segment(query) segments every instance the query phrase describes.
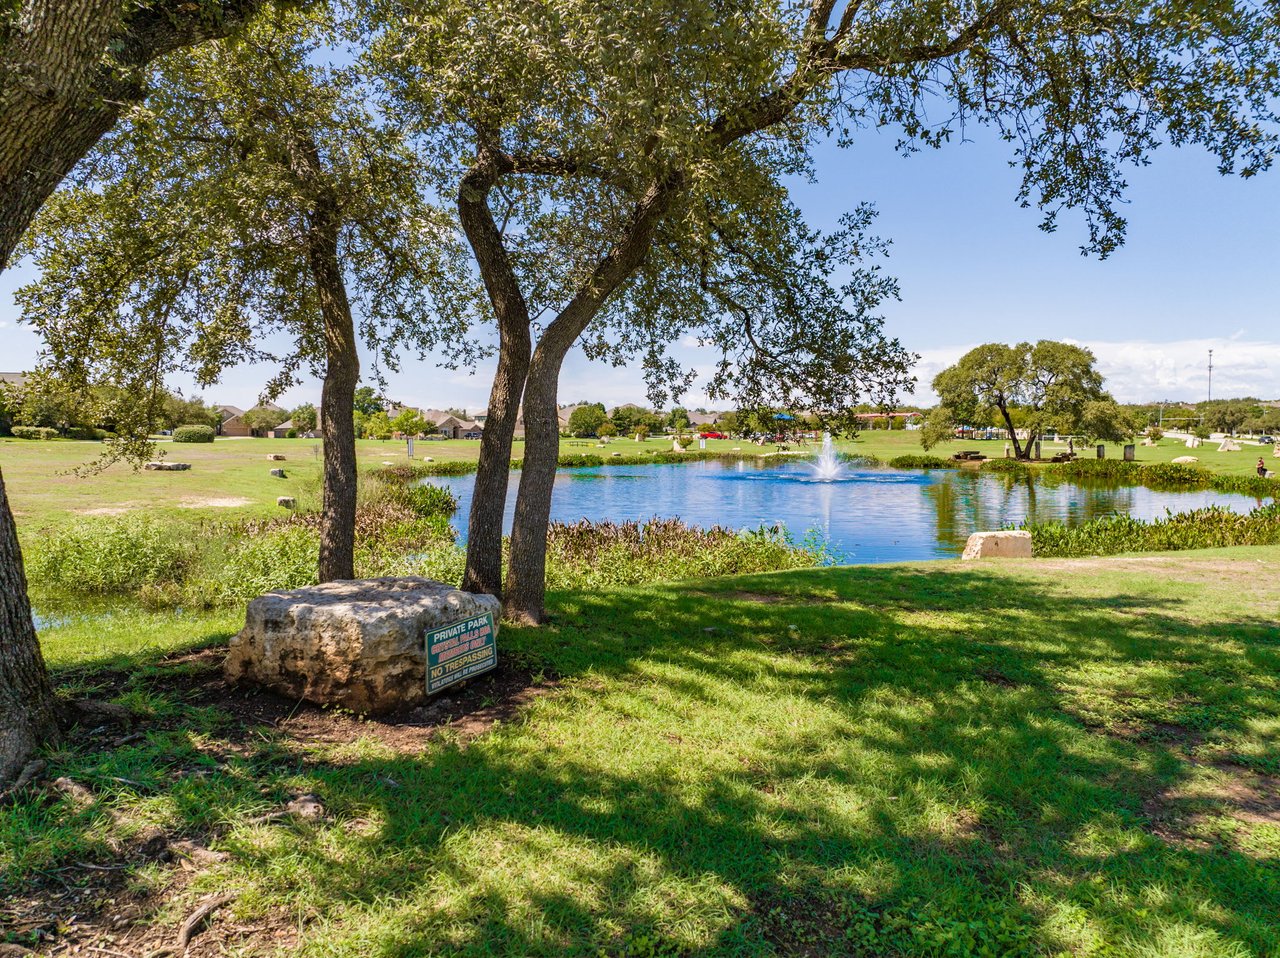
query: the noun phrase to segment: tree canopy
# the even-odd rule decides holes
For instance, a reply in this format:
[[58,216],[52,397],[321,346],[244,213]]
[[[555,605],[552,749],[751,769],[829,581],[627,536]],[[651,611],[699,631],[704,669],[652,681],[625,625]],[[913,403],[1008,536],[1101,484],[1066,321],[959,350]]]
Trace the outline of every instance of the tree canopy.
[[1139,425],[1106,392],[1092,352],[1082,346],[1042,339],[1034,345],[1026,342],[1011,346],[994,342],[974,348],[934,378],[932,386],[941,404],[931,413],[919,436],[926,449],[951,436],[955,425],[1000,425],[1007,431],[1018,459],[1030,459],[1036,441],[1048,431],[1116,441],[1133,435]]

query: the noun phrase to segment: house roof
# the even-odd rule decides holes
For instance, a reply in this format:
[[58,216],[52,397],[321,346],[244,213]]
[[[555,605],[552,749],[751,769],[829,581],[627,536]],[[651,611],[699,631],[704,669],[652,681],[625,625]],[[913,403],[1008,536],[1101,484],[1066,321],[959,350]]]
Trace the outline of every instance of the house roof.
[[296,428],[291,418],[274,427],[272,431],[281,430],[286,430]]
[[17,372],[0,372],[0,382],[13,384],[20,387],[24,385],[28,377],[28,374]]
[[245,410],[232,405],[219,405],[215,407],[221,416],[221,421],[225,423],[231,419],[244,415]]

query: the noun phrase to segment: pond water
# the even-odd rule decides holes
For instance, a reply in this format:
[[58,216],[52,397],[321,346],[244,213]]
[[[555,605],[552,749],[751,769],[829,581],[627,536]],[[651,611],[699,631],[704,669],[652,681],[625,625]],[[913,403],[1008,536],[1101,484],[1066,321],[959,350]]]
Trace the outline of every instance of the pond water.
[[[964,469],[908,470],[847,466],[836,481],[817,481],[810,466],[800,461],[766,468],[749,461],[709,461],[670,465],[612,466],[560,470],[556,477],[552,505],[552,520],[575,522],[580,519],[621,521],[677,517],[694,526],[722,525],[734,529],[784,525],[798,541],[811,531],[821,534],[843,563],[870,563],[918,560],[959,556],[970,532],[997,529],[1029,519],[1080,522],[1118,512],[1146,520],[1215,504],[1246,513],[1260,504],[1250,497],[1209,491],[1158,491],[1139,486],[1018,479]],[[450,488],[460,501],[453,523],[464,539],[474,477],[434,477],[424,481]],[[512,472],[506,507],[506,527],[509,532],[519,475]]]

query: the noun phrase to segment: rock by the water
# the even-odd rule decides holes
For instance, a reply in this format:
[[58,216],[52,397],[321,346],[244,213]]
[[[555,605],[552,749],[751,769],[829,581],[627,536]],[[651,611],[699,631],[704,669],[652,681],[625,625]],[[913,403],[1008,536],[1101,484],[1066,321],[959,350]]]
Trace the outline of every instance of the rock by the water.
[[153,461],[145,464],[144,469],[152,471],[185,471],[191,468],[191,463],[160,461]]
[[496,597],[469,593],[419,576],[335,582],[263,595],[249,602],[244,629],[232,639],[223,672],[229,682],[254,682],[295,699],[342,706],[360,713],[379,713],[421,703],[425,698],[426,677],[424,631],[488,612],[494,616],[495,634],[501,605]]
[[274,468],[270,470],[270,475],[274,477],[281,478],[286,478],[284,470],[281,468]]
[[1032,558],[1032,537],[1028,531],[1011,531],[979,532],[970,535],[961,558],[965,560],[984,558]]
[[296,505],[296,501],[295,497],[285,496],[277,497],[277,505],[284,508],[293,509]]

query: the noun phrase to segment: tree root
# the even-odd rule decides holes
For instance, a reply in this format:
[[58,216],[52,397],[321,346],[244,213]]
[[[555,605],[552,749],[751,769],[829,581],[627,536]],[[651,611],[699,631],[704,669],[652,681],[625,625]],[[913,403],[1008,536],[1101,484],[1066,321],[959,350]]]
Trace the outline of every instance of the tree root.
[[31,784],[46,768],[46,763],[42,760],[36,759],[27,763],[22,769],[12,785],[0,792],[0,804],[4,804],[10,800],[16,798],[17,794]]
[[198,933],[202,924],[216,911],[239,897],[237,892],[227,892],[216,896],[200,905],[187,917],[179,928],[175,945],[162,947],[149,952],[145,958],[169,958],[185,954],[193,937]]

